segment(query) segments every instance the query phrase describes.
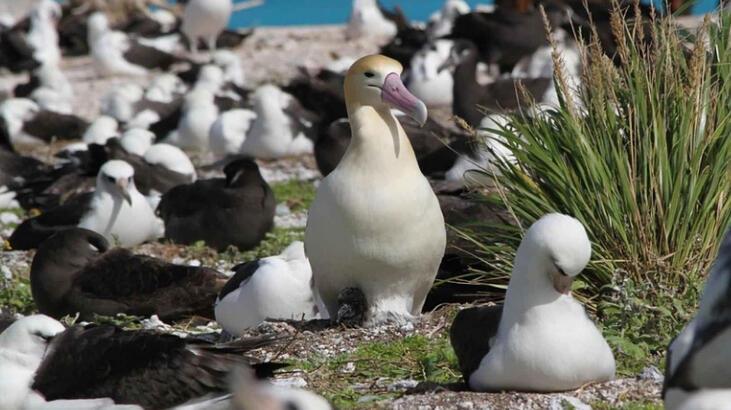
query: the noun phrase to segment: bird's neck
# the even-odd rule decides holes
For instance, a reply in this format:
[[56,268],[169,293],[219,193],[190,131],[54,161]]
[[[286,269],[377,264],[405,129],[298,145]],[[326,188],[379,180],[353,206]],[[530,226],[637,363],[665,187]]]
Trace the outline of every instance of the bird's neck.
[[517,252],[513,269],[506,294],[504,309],[505,326],[522,320],[526,312],[537,306],[552,304],[563,296],[555,290],[545,266],[550,262],[531,249],[526,249],[525,244],[521,244]]
[[348,106],[348,116],[351,124],[352,138],[343,160],[358,162],[370,169],[388,170],[397,167],[405,169],[415,169],[420,173],[412,146],[401,125],[389,109],[385,107],[378,109],[371,106],[357,105]]
[[454,75],[453,90],[454,97],[453,102],[453,108],[454,114],[464,119],[473,126],[478,125],[482,116],[477,110],[477,104],[484,88],[477,81],[477,55],[473,53],[460,62],[455,69]]

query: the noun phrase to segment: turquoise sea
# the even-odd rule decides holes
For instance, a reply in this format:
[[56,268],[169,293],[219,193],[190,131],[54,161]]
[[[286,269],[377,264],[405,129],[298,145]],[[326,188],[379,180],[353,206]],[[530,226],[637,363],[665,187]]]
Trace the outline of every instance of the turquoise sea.
[[[332,24],[341,24],[347,21],[351,8],[352,0],[264,0],[264,5],[239,12],[234,15],[230,25],[236,27],[276,26]],[[419,21],[426,21],[430,14],[441,7],[443,0],[380,0],[388,8],[399,4],[409,18]],[[712,10],[717,3],[717,0],[699,0],[692,10],[696,13],[704,13]],[[492,0],[466,0],[470,5],[483,4],[491,4]],[[664,4],[664,0],[645,0],[654,2],[660,6]],[[244,0],[234,0],[239,2]]]

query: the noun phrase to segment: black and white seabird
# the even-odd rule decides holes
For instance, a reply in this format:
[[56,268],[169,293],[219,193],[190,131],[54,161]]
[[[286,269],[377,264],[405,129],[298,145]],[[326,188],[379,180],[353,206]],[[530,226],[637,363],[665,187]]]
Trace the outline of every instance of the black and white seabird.
[[[62,324],[44,315],[34,315],[18,320],[0,335],[0,374],[8,374],[1,381],[11,380],[11,384],[0,383],[0,408],[45,408],[40,405],[48,401],[51,408],[98,409],[110,407],[112,403],[134,405],[125,409],[135,408],[154,409],[169,408],[214,395],[225,395],[228,390],[229,373],[239,367],[252,366],[258,377],[269,377],[282,364],[264,363],[245,355],[248,351],[276,342],[276,338],[269,335],[239,340],[225,344],[216,344],[192,337],[184,338],[151,330],[126,330],[110,325],[77,325],[65,330]],[[89,399],[106,399],[100,402]]]
[[36,305],[41,313],[57,318],[78,313],[86,320],[91,320],[96,315],[114,316],[119,313],[141,316],[157,315],[163,320],[173,320],[196,315],[212,317],[212,308],[217,295],[227,281],[227,276],[208,268],[172,264],[149,256],[136,255],[124,248],[112,248],[107,240],[98,233],[83,228],[72,228],[61,231],[47,239],[41,244],[32,262],[30,277],[32,294]]
[[378,4],[377,0],[353,0],[351,14],[346,29],[346,33],[349,38],[372,37],[389,39],[396,35],[397,31],[397,25],[392,21],[386,18]]
[[316,133],[314,122],[318,119],[316,115],[304,109],[298,101],[291,95],[283,91],[275,85],[267,84],[256,89],[253,94],[253,110],[257,115],[241,148],[242,153],[259,159],[273,159],[312,153],[314,147],[313,140]]
[[209,246],[219,250],[225,250],[231,245],[243,250],[255,247],[272,227],[276,202],[272,190],[262,177],[255,162],[248,159],[239,159],[230,163],[224,168],[225,178],[221,178],[197,181],[193,184],[181,185],[172,189],[164,195],[156,211],[165,222],[165,237],[177,243],[190,244],[202,240]]
[[89,125],[85,120],[72,114],[65,114],[41,108],[38,104],[29,99],[21,98],[14,98],[0,102],[0,115],[4,118],[12,145],[34,145],[51,142],[53,139],[66,140],[81,139]]
[[96,12],[88,18],[88,41],[95,66],[101,75],[117,75],[140,76],[147,75],[149,69],[155,68],[165,70],[169,69],[174,64],[187,61],[186,60],[153,47],[144,45],[132,39],[126,34],[122,32],[111,30],[106,16],[100,12]]
[[547,392],[572,390],[592,382],[601,382],[613,379],[615,371],[615,362],[611,349],[595,325],[588,317],[583,306],[570,295],[572,281],[585,267],[591,256],[591,245],[584,227],[577,219],[561,214],[548,214],[533,224],[526,233],[517,251],[511,276],[503,306],[480,307],[463,310],[455,318],[450,335],[465,380],[471,389],[479,391],[497,391],[510,390]]
[[132,246],[161,237],[163,229],[162,224],[155,216],[153,211],[144,196],[137,190],[134,180],[134,169],[124,161],[112,160],[102,166],[96,179],[96,188],[94,192],[73,197],[59,206],[32,218],[26,220],[17,227],[9,239],[11,246],[17,250],[26,250],[38,247],[42,241],[60,230],[76,226],[93,230],[105,236],[109,242],[118,242],[124,246]]
[[663,389],[664,405],[669,410],[709,410],[728,409],[731,404],[731,356],[728,349],[731,339],[731,229],[722,243],[701,297],[698,313],[669,345],[666,360],[666,371]]
[[196,53],[198,49],[199,40],[203,40],[211,51],[215,51],[217,45],[216,40],[227,25],[233,10],[233,5],[231,0],[190,0],[186,3],[182,21],[181,30],[185,35],[189,41],[192,52]]
[[519,80],[527,91],[537,102],[541,101],[544,95],[553,88],[553,78],[543,78],[521,79],[502,78],[485,85],[478,84],[477,77],[478,51],[476,46],[472,42],[465,40],[456,40],[450,58],[444,66],[454,65],[453,102],[453,113],[463,119],[472,127],[477,127],[485,115],[483,110],[499,111],[514,110],[528,106],[531,101],[526,101],[518,90],[517,84]]
[[267,319],[308,320],[318,318],[318,311],[310,284],[312,275],[312,271],[305,254],[304,245],[301,241],[295,241],[280,254],[248,262],[234,267],[235,275],[231,277],[221,291],[216,301],[215,310],[216,321],[230,334],[239,335],[247,329],[255,327]]

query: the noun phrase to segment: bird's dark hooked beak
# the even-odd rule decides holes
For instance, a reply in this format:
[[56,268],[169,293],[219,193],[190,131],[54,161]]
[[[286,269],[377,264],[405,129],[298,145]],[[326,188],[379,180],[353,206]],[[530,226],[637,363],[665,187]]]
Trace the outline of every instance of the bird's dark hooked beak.
[[568,295],[571,290],[573,279],[573,277],[567,274],[560,268],[556,265],[556,269],[552,271],[551,276],[554,289],[561,294]]
[[129,183],[128,179],[124,178],[120,178],[116,180],[116,185],[125,201],[130,205],[132,205],[132,200],[131,196],[129,192]]

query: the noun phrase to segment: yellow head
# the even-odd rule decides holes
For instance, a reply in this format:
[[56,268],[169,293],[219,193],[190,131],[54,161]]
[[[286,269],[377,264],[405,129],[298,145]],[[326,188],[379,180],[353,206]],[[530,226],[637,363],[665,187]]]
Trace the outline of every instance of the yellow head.
[[350,68],[346,74],[344,87],[346,104],[349,110],[359,106],[371,106],[378,110],[385,108],[395,108],[410,116],[423,125],[427,118],[427,110],[425,104],[410,93],[406,88],[400,78],[403,68],[398,61],[382,55],[370,55],[357,60]]

